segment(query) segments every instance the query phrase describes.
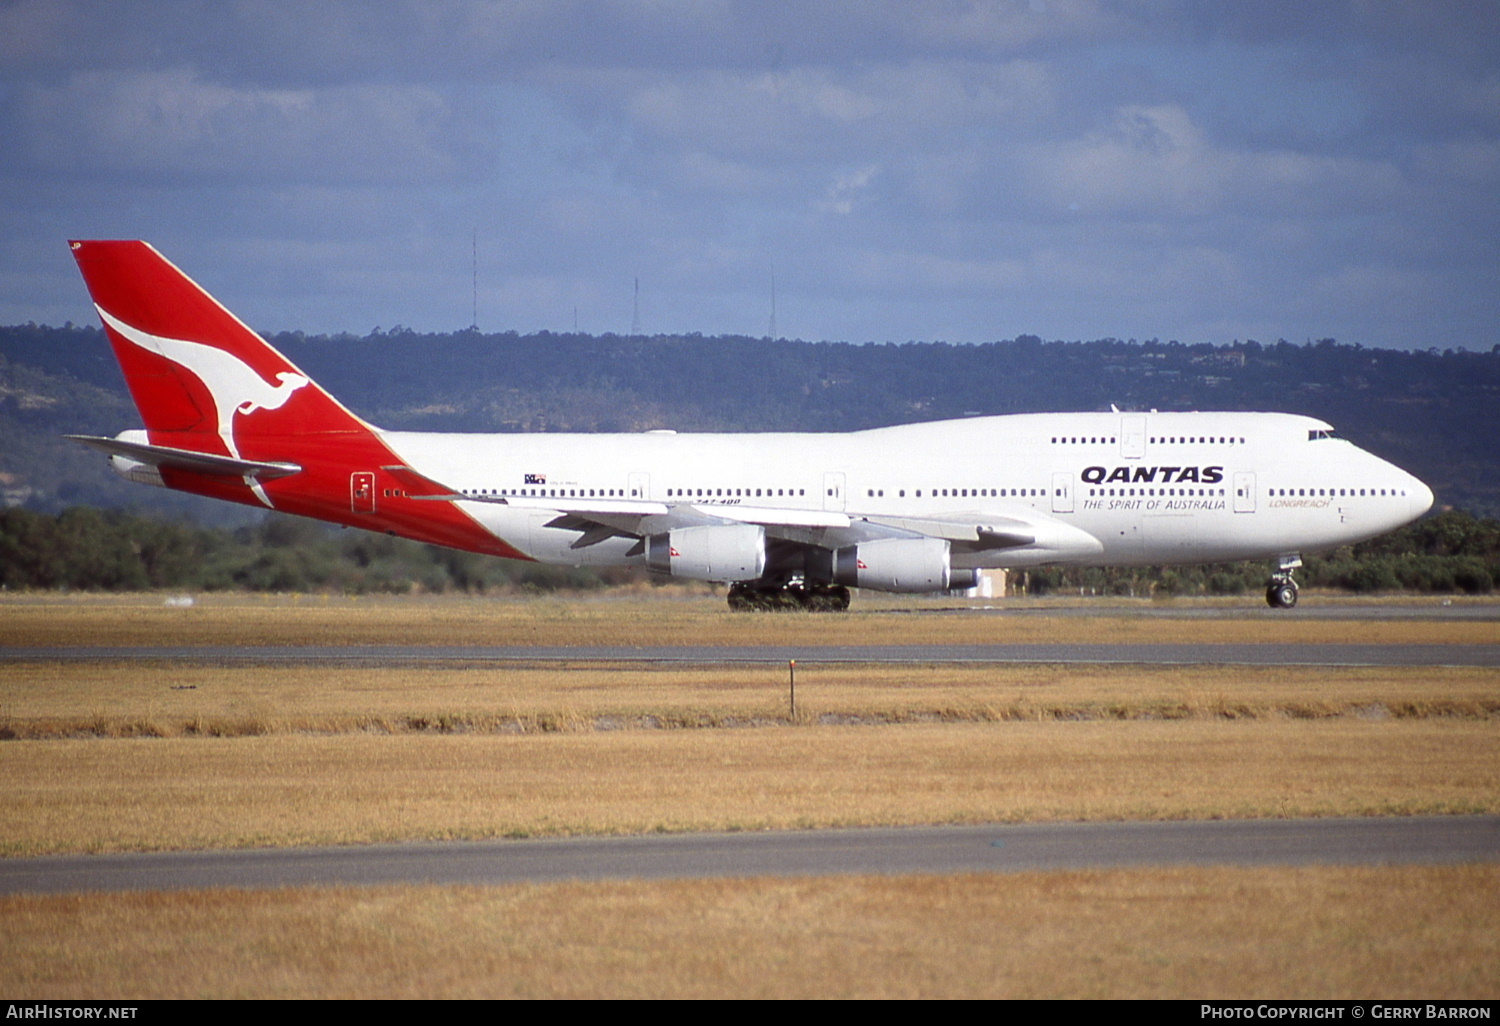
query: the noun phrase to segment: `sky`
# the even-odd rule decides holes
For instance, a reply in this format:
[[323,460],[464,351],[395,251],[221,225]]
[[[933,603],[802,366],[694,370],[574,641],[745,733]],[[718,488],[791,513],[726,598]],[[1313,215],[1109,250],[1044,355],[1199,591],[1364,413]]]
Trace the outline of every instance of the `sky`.
[[482,330],[749,334],[857,342],[1128,338],[1212,342],[1334,339],[1373,347],[1486,349],[1500,343],[1500,4],[1492,0],[990,0],[591,0],[421,0],[417,2],[0,0],[0,323],[96,323],[65,239],[143,237],[260,331]]

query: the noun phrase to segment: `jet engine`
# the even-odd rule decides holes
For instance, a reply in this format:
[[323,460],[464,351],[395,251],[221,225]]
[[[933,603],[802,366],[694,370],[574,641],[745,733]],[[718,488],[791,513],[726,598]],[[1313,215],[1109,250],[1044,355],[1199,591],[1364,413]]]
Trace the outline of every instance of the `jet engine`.
[[973,587],[977,579],[977,572],[972,570],[953,570],[950,565],[950,542],[940,539],[881,539],[841,548],[830,553],[829,577],[838,584],[867,589],[900,592],[930,592]]
[[755,525],[740,524],[736,525],[685,527],[647,537],[647,566],[655,572],[701,580],[723,582],[754,580],[762,577],[766,564],[765,528]]

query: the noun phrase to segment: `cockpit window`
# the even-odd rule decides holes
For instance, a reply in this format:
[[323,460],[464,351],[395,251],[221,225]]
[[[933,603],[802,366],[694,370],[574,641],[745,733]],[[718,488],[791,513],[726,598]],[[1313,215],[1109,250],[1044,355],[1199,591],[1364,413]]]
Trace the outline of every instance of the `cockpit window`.
[[1313,429],[1308,431],[1308,437],[1309,441],[1325,439],[1335,439],[1339,437],[1336,431],[1331,429]]

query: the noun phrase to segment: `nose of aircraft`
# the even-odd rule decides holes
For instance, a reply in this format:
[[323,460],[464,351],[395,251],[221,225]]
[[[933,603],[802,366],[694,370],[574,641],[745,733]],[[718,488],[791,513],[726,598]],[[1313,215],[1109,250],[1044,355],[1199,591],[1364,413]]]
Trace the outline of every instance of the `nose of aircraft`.
[[1426,484],[1412,476],[1408,492],[1410,504],[1409,508],[1410,518],[1414,520],[1422,516],[1432,507],[1434,500],[1433,492]]

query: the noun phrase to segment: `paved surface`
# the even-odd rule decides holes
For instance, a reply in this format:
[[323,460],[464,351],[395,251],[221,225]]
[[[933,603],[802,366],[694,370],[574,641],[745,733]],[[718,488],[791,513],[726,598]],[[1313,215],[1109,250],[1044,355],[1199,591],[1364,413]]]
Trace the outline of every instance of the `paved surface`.
[[1319,605],[1314,598],[1291,610],[1274,609],[1261,604],[1200,606],[1187,599],[1177,603],[1136,600],[1132,605],[1085,604],[1068,606],[1041,604],[1030,606],[1020,604],[1025,600],[1002,600],[1013,604],[982,607],[958,606],[881,610],[894,613],[993,616],[1009,618],[1114,618],[1160,620],[1248,620],[1274,622],[1297,621],[1437,621],[1500,622],[1500,602],[1442,604],[1440,599],[1420,604],[1364,605],[1342,604]]
[[1071,823],[510,841],[422,843],[344,847],[59,857],[0,860],[0,893],[422,883],[483,885],[567,879],[672,878],[986,872],[1164,865],[1279,865],[1500,862],[1500,817],[1448,817],[1121,823]]
[[450,646],[287,646],[283,647],[179,646],[23,648],[0,648],[0,663],[26,661],[187,660],[220,664],[378,664],[610,662],[681,663],[690,664],[783,663],[792,658],[805,663],[923,663],[1174,664],[1346,666],[1443,666],[1500,667],[1500,644],[1020,644],[986,644],[859,646]]

